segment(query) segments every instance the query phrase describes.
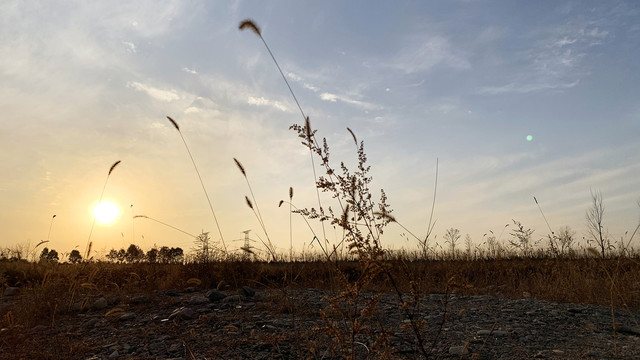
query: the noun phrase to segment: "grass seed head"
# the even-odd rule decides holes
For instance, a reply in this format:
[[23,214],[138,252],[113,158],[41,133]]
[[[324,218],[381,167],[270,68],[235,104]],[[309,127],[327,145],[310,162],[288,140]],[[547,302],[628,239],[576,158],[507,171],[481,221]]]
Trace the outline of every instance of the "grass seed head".
[[244,19],[239,25],[239,29],[242,30],[250,29],[252,31],[257,35],[261,37],[261,31],[260,29],[255,23],[252,19]]
[[167,118],[173,125],[179,132],[180,130],[180,129],[176,121],[174,121],[171,117],[167,116]]
[[248,206],[252,209],[253,209],[253,205],[251,201],[248,197],[249,196],[245,196],[245,199]]
[[246,177],[246,173],[244,168],[242,164],[235,158],[233,158],[233,159],[241,172],[243,175],[244,176]]
[[111,166],[109,171],[108,174],[109,175],[110,175],[117,165],[120,164],[121,161],[119,160],[117,161]]

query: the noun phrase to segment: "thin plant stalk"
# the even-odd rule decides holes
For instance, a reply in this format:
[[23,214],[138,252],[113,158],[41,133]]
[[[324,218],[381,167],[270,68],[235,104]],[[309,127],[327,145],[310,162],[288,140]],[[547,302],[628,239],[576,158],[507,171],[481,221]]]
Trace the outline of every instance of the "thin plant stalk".
[[[106,187],[110,176],[113,171],[121,162],[122,161],[118,160],[111,166],[109,170],[99,198],[98,204],[101,204]],[[95,226],[96,216],[95,211],[93,217],[89,235],[85,254],[85,259],[89,259],[89,257],[92,245],[91,238],[94,227]]]
[[[267,233],[265,225],[258,206],[257,201],[252,190],[252,188],[249,182],[245,169],[241,163],[235,158],[233,158],[237,166],[241,172],[245,180],[250,191],[251,196],[253,201],[253,205],[255,205],[255,212],[261,226],[266,236],[270,243],[269,237]],[[252,209],[254,208],[251,205]]]
[[159,220],[150,217],[145,215],[136,215],[132,217],[132,221],[137,218],[143,218],[151,220],[178,231],[190,236],[194,238],[197,238],[197,236],[187,232],[183,230],[171,225]]
[[549,224],[546,217],[543,212],[538,202],[538,201],[534,195],[533,198],[540,211],[551,234],[552,236],[554,233]]
[[54,214],[51,219],[50,223],[50,227],[48,232],[47,241],[51,240],[50,239],[50,237],[53,221],[53,219],[57,216]]
[[256,234],[260,240],[265,246],[272,257],[273,261],[277,261],[277,259],[274,247],[270,240],[263,224],[259,216],[256,211],[256,209],[251,201],[248,196],[245,196],[246,203],[253,212],[262,227],[265,234],[266,235],[268,244],[266,243],[259,237],[257,233]]
[[433,218],[433,215],[435,207],[437,190],[438,176],[439,164],[439,160],[437,157],[436,162],[436,170],[435,179],[434,192],[432,206],[428,224],[427,231],[424,241],[419,241],[421,246],[423,249],[423,255],[426,259],[427,251],[427,243],[435,225],[435,222],[432,222]]
[[293,189],[291,186],[289,189],[289,200],[290,198],[289,205],[290,209],[289,210],[289,215],[290,245],[290,262],[293,262],[293,252],[292,231],[292,207]]
[[[309,118],[305,114],[287,79],[268,45],[262,35],[260,29],[253,20],[247,19],[240,23],[239,28],[241,30],[249,29],[255,33],[260,38],[275,64],[290,92],[301,114],[307,125],[307,131],[310,135],[311,131],[309,124]],[[314,178],[314,184],[317,184],[317,176],[313,154],[311,147],[311,143],[309,143],[310,156]],[[319,208],[322,209],[322,205],[319,193],[319,190],[316,185],[316,192]],[[323,233],[324,241],[327,242],[325,227],[323,222],[321,222]]]
[[178,132],[184,144],[196,172],[207,200],[220,236],[224,251],[227,252],[227,249],[218,221],[209,196],[198,169],[193,157],[187,144],[176,121],[171,118],[172,117],[167,116],[167,119],[171,122]]

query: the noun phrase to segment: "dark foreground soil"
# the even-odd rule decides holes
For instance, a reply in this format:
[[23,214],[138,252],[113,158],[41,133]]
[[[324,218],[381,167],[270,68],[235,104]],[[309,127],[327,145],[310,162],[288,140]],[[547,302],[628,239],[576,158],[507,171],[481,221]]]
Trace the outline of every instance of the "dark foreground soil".
[[[416,307],[403,307],[397,295],[366,292],[354,304],[338,299],[330,300],[335,294],[322,290],[253,289],[246,287],[238,290],[210,291],[193,288],[146,293],[97,296],[78,304],[61,314],[49,324],[25,328],[17,325],[0,330],[0,359],[327,359],[340,359],[351,353],[358,359],[416,359],[428,357],[435,359],[640,359],[640,313],[591,305],[554,303],[533,298],[511,299],[488,296],[458,296],[454,294],[430,294],[423,297]],[[20,301],[21,294],[1,299],[5,312]],[[407,314],[412,314],[420,335],[416,336]],[[358,336],[351,338],[348,331],[355,325],[360,329]],[[362,309],[374,299],[376,305]]]

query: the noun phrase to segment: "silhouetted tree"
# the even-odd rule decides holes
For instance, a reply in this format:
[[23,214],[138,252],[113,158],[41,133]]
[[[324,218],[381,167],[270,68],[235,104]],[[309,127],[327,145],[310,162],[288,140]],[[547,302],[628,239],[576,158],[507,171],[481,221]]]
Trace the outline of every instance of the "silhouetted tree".
[[134,244],[131,244],[128,248],[126,252],[125,259],[128,263],[132,263],[141,261],[144,257],[144,253],[140,248],[140,247]]
[[158,261],[159,256],[159,252],[157,248],[154,247],[147,252],[145,258],[146,256],[146,261],[149,263],[157,263]]
[[69,255],[69,262],[73,264],[78,263],[82,261],[82,257],[78,250],[72,250],[70,254]]
[[57,251],[53,249],[51,250],[45,247],[42,252],[40,256],[40,261],[43,262],[58,262],[59,260],[59,255]]
[[587,228],[589,234],[588,243],[595,242],[599,249],[603,258],[605,257],[605,252],[611,249],[612,247],[610,240],[604,230],[603,218],[604,216],[605,208],[603,203],[602,194],[599,192],[591,192],[592,202],[591,208],[587,210],[586,215]]
[[451,229],[446,230],[446,232],[444,236],[445,242],[450,244],[452,256],[455,258],[455,247],[457,243],[457,242],[460,238],[461,237],[459,229],[449,228]]

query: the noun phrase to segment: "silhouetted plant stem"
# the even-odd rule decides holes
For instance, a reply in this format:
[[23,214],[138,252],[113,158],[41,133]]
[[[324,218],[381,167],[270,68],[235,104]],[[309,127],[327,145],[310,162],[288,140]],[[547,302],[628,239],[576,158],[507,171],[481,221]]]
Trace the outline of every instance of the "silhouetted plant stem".
[[[91,226],[87,244],[85,254],[85,259],[89,260],[89,257],[91,249],[91,244],[92,246],[91,239],[92,234],[95,224],[96,216],[95,212],[94,212]],[[101,204],[102,200],[108,181],[109,178],[114,169],[119,165],[121,161],[119,160],[118,160],[111,166],[109,170],[99,198],[98,205]]]
[[171,122],[178,132],[184,144],[193,165],[204,192],[211,211],[218,231],[220,236],[224,251],[226,254],[227,250],[226,245],[219,224],[209,196],[198,169],[193,157],[185,140],[177,123],[171,117],[167,116],[167,119]]

